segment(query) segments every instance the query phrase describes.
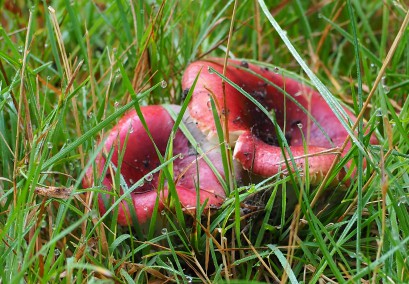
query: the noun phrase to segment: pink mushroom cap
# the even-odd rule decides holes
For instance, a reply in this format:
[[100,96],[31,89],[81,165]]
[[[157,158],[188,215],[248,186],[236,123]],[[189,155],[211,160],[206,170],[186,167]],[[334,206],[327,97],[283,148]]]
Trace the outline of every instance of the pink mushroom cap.
[[[98,155],[95,161],[96,172],[101,174],[105,166],[107,154],[114,148],[111,160],[116,169],[118,165],[118,154],[123,148],[127,137],[127,144],[120,169],[123,178],[129,187],[161,165],[160,160],[155,149],[154,145],[145,130],[136,112],[132,110],[125,115],[109,133],[105,141],[102,153]],[[198,185],[201,205],[207,201],[207,207],[221,205],[225,198],[225,192],[219,180],[204,159],[200,158],[195,149],[179,129],[173,137],[173,155],[180,155],[173,162],[173,177],[180,204],[185,208],[195,208],[197,194],[196,189]],[[163,190],[159,191],[159,172],[155,172],[149,179],[145,178],[142,186],[138,187],[130,193],[133,206],[129,206],[125,200],[121,202],[118,209],[118,224],[127,225],[132,223],[130,210],[134,210],[138,221],[141,225],[150,220],[157,200],[159,196],[159,210],[163,209],[167,203],[169,192],[168,183],[165,183]],[[142,113],[155,144],[160,153],[164,156],[172,129],[174,125],[174,121],[168,111],[163,106],[153,105],[141,107]],[[206,140],[187,115],[185,115],[183,121],[192,135],[202,146],[206,146]],[[205,153],[222,177],[224,177],[218,149],[213,147]],[[99,207],[102,214],[107,211],[105,199],[112,203],[112,194],[99,195]],[[89,168],[83,181],[83,187],[91,187],[94,183],[93,169]],[[110,191],[113,187],[113,180],[109,169],[102,180],[102,185]],[[181,108],[177,106],[171,106],[172,110],[178,113]],[[123,193],[123,187],[119,192]]]
[[[310,181],[313,184],[319,183],[330,168],[338,149],[347,137],[348,133],[324,99],[318,92],[295,80],[272,71],[267,68],[254,65],[244,61],[228,60],[225,76],[249,94],[270,112],[274,112],[275,117],[287,140],[297,168],[303,171],[307,156]],[[257,175],[267,177],[280,173],[288,172],[286,161],[291,165],[289,153],[285,150],[285,157],[278,141],[278,137],[273,122],[258,107],[229,83],[225,82],[226,110],[224,108],[222,80],[218,75],[208,71],[212,67],[216,72],[223,73],[223,59],[213,58],[208,60],[198,61],[190,64],[184,74],[182,81],[183,90],[191,87],[196,76],[200,73],[189,107],[190,114],[210,140],[214,140],[217,134],[210,106],[210,95],[214,98],[219,108],[219,113],[226,115],[228,120],[229,138],[234,148],[234,158],[247,170]],[[354,115],[346,108],[345,113],[354,121]],[[336,180],[341,180],[346,171],[341,170]],[[376,143],[376,138],[372,135],[371,142]]]

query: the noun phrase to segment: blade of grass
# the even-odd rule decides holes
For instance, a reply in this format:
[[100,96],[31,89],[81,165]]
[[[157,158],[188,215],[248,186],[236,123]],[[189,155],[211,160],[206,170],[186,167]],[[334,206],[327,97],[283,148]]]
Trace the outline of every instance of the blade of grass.
[[[358,199],[357,208],[357,231],[356,254],[360,256],[361,250],[361,246],[360,239],[361,241],[362,223],[362,214],[365,204],[362,203],[363,174],[364,165],[363,164],[363,156],[361,151],[358,152],[357,173],[357,195]],[[353,37],[353,42],[354,46],[355,56],[356,73],[358,85],[358,109],[362,109],[363,105],[362,79],[361,76],[361,67],[360,50],[358,42],[358,37],[355,20],[355,17],[351,2],[350,0],[347,1],[348,12],[350,20]],[[363,121],[361,116],[358,122],[358,139],[363,142]],[[360,259],[359,257],[355,260],[357,261],[356,266],[357,272],[359,272],[361,267]]]

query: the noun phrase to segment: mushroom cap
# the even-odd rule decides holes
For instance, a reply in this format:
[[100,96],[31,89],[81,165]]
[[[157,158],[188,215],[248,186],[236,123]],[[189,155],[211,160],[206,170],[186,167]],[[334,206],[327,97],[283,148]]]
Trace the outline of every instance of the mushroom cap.
[[[294,166],[291,162],[289,152],[284,148],[284,155],[281,148],[277,146],[271,146],[252,134],[249,130],[238,137],[234,153],[234,158],[242,164],[243,168],[263,177],[268,177],[281,172],[288,173],[286,159],[291,169],[294,170]],[[309,180],[311,184],[318,184],[325,176],[335,158],[337,149],[313,146],[308,146],[307,152],[304,146],[289,146],[294,159],[295,165],[301,173],[304,172],[304,167],[308,159],[308,168]],[[343,170],[337,177],[338,181],[344,176],[345,172]]]
[[[293,79],[285,77],[266,68],[251,64],[244,61],[228,60],[225,76],[230,80],[248,93],[269,111],[274,112],[278,124],[284,133],[294,158],[296,167],[302,169],[307,155],[310,175],[312,184],[319,182],[329,169],[335,156],[334,151],[328,151],[342,145],[348,134],[345,129],[321,95],[309,87]],[[191,87],[198,73],[201,72],[197,81],[189,107],[190,114],[197,123],[199,128],[212,140],[217,139],[217,133],[211,109],[209,105],[210,95],[214,98],[220,112],[228,118],[229,139],[235,147],[234,152],[234,157],[244,168],[255,174],[267,177],[278,173],[286,169],[285,158],[278,142],[278,136],[271,120],[253,103],[227,82],[225,83],[226,109],[224,108],[222,80],[218,75],[208,71],[210,67],[222,74],[224,60],[219,58],[193,62],[187,69],[182,80],[183,90]],[[354,115],[346,108],[345,113],[354,121]],[[372,136],[372,143],[377,140]],[[341,172],[339,179],[343,176]]]
[[[127,137],[127,143],[120,171],[129,188],[161,164],[154,146],[134,109],[125,115],[109,133],[105,141],[103,152],[99,154],[95,160],[96,173],[102,173],[106,163],[106,154],[113,150],[111,161],[115,167],[118,167],[118,156],[123,149]],[[173,137],[173,156],[180,155],[173,163],[173,173],[174,181],[179,200],[182,206],[186,208],[194,208],[196,204],[196,189],[198,185],[201,205],[207,200],[207,206],[220,206],[225,198],[225,191],[214,173],[205,160],[198,157],[196,149],[192,148],[188,140],[179,129]],[[159,198],[159,210],[163,209],[167,201],[168,193],[168,185],[166,181],[163,190],[159,191],[159,171],[145,179],[143,185],[135,189],[130,195],[133,205],[133,209],[126,201],[122,201],[118,209],[118,224],[127,225],[132,222],[130,210],[134,210],[139,224],[143,224],[150,220],[157,199]],[[154,142],[161,155],[164,155],[174,122],[168,111],[163,106],[153,105],[140,108]],[[218,148],[202,148],[217,170],[223,178],[223,169]],[[183,121],[194,138],[202,145],[206,146],[206,140],[186,113]],[[102,215],[106,212],[106,202],[112,202],[112,194],[99,195],[99,205]],[[114,186],[109,168],[102,180],[102,185],[111,191]],[[93,169],[89,168],[83,181],[83,187],[91,187],[94,182]],[[170,106],[177,114],[181,108],[177,106]],[[120,188],[122,195],[124,189]]]

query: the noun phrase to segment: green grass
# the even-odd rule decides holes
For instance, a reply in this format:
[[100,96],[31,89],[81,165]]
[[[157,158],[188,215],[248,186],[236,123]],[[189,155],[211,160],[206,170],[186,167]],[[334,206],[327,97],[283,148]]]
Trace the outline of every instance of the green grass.
[[[408,8],[403,1],[290,1],[286,6],[279,1],[238,1],[233,19],[234,1],[166,1],[162,4],[151,1],[39,1],[16,1],[2,0],[0,7],[0,283],[54,283],[89,282],[147,283],[154,280],[182,283],[238,283],[286,281],[290,283],[332,283],[336,282],[401,283],[409,282],[409,78],[409,31],[405,24]],[[149,104],[173,103],[186,106],[181,90],[181,75],[190,62],[208,56],[226,57],[226,51],[233,57],[263,62],[315,87],[322,95],[338,117],[342,117],[341,104],[351,109],[359,118],[355,126],[345,122],[344,127],[354,134],[354,146],[339,164],[353,161],[357,172],[348,187],[313,186],[294,177],[274,177],[238,188],[233,179],[225,182],[230,191],[226,204],[212,216],[194,217],[183,215],[180,206],[161,212],[153,218],[164,221],[160,228],[153,220],[145,234],[138,228],[117,227],[115,220],[117,205],[103,218],[99,215],[97,197],[104,189],[97,183],[94,188],[82,188],[81,180],[102,147],[98,143],[126,110]],[[70,193],[70,198],[48,198],[35,192],[47,186],[60,188]],[[173,157],[169,153],[163,157],[165,162],[159,169],[171,178]],[[374,132],[380,145],[369,145],[364,133],[367,129]],[[227,170],[230,151],[225,150],[223,158]],[[324,206],[332,197],[334,204],[328,208]],[[298,201],[297,207],[290,210],[288,205]],[[168,84],[165,88],[160,87],[163,80]],[[363,170],[364,159],[369,166]]]

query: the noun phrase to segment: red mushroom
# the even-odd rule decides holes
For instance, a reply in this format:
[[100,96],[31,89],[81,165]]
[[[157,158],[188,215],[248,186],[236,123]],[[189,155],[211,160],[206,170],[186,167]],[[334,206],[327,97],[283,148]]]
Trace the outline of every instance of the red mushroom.
[[[312,184],[318,183],[329,170],[337,149],[349,135],[333,112],[319,93],[293,79],[287,78],[266,68],[235,60],[228,60],[225,76],[248,93],[269,111],[273,111],[278,124],[282,130],[290,147],[297,168],[303,170],[307,156],[308,161],[310,180]],[[252,102],[227,82],[225,83],[226,109],[224,109],[222,80],[218,75],[208,71],[212,68],[219,73],[223,73],[223,60],[215,58],[210,60],[194,62],[188,67],[182,79],[182,87],[186,89],[190,88],[198,73],[201,72],[193,93],[192,99],[189,105],[189,110],[192,117],[197,123],[199,128],[213,141],[217,134],[210,107],[210,95],[214,98],[219,107],[219,111],[227,116],[230,141],[234,146],[234,158],[247,170],[257,175],[267,177],[288,170],[285,161],[293,168],[287,150],[285,158],[279,144],[275,128],[271,120]],[[349,110],[344,110],[354,120],[354,116]],[[343,175],[342,170],[337,179],[341,179]],[[292,99],[285,95],[286,92]],[[304,141],[307,147],[303,147]]]
[[[117,168],[118,158],[118,148],[122,150],[126,137],[128,137],[125,151],[120,169],[123,177],[129,188],[161,164],[154,146],[135,111],[129,111],[110,132],[105,142],[103,153],[99,154],[95,161],[97,173],[102,173],[106,163],[106,155],[114,147],[111,161]],[[225,191],[215,174],[204,159],[199,158],[194,147],[190,145],[189,141],[179,129],[173,137],[173,154],[181,156],[173,161],[173,173],[176,190],[183,208],[194,208],[196,204],[196,187],[199,187],[200,201],[202,205],[207,200],[207,206],[217,206],[222,204],[225,198]],[[166,183],[162,192],[158,192],[159,173],[155,173],[144,181],[143,185],[139,187],[130,194],[134,207],[127,206],[128,202],[122,201],[119,206],[118,223],[122,225],[130,224],[132,219],[130,213],[130,209],[135,211],[139,224],[143,224],[150,220],[159,193],[159,211],[165,206],[168,195],[168,187]],[[148,106],[140,108],[158,150],[164,155],[174,122],[168,111],[162,106]],[[190,119],[188,115],[185,115],[183,121],[192,135],[201,146],[206,155],[223,178],[223,169],[218,150],[213,144],[210,149],[205,138]],[[93,169],[89,169],[83,182],[84,187],[91,187],[94,182]],[[109,169],[101,182],[107,189],[112,189],[113,183]],[[105,213],[107,208],[104,202],[104,197],[100,195],[99,204],[101,213]],[[181,108],[177,106],[170,107],[177,114]],[[109,199],[108,193],[105,199]]]

